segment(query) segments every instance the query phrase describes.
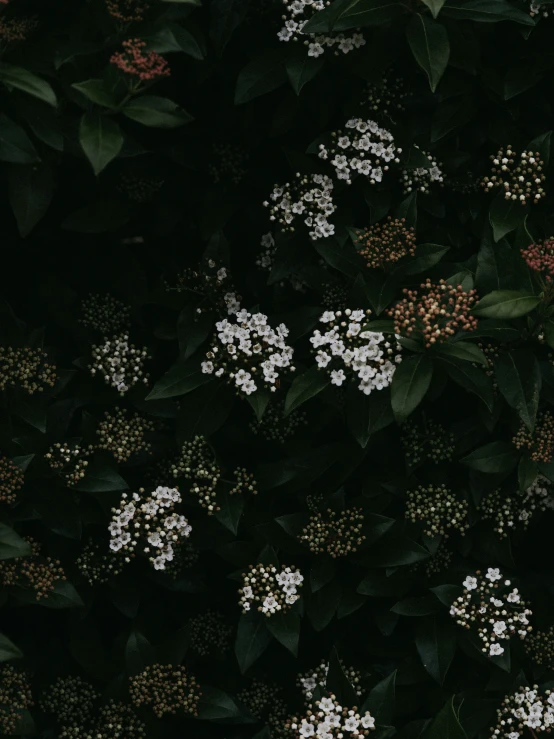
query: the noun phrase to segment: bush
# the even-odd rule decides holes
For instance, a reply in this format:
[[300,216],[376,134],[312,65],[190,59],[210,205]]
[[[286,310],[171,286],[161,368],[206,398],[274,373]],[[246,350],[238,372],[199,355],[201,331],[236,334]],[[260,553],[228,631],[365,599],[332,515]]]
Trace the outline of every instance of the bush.
[[549,537],[554,501],[554,234],[549,177],[552,120],[550,3],[512,0],[313,0],[100,0],[42,3],[0,0],[0,158],[5,189],[3,297],[0,318],[0,734],[52,737],[279,739],[351,737],[450,739],[533,736],[551,726],[554,635]]

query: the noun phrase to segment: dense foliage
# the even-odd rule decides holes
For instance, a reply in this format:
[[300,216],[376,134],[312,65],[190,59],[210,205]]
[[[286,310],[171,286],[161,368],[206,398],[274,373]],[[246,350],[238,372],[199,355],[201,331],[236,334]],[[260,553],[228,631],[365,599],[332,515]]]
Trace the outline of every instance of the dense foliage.
[[446,739],[534,736],[554,724],[554,587],[549,540],[554,500],[554,256],[550,151],[553,124],[551,4],[536,0],[200,0],[0,0],[0,171],[4,255],[0,334],[0,734],[73,739],[163,737],[291,739],[356,737]]

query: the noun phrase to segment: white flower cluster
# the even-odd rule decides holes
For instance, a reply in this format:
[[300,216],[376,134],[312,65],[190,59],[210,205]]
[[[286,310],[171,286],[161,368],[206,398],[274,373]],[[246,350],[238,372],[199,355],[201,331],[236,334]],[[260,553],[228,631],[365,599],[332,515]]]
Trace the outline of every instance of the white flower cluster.
[[226,375],[239,391],[247,395],[257,392],[261,382],[272,391],[276,391],[280,370],[285,369],[294,370],[292,363],[293,348],[284,343],[289,331],[283,323],[273,329],[268,323],[267,316],[261,313],[252,314],[243,309],[235,315],[236,324],[225,319],[216,323],[217,334],[215,338],[221,345],[214,344],[206,354],[206,361],[201,363],[202,372],[220,377]]
[[494,531],[503,537],[520,528],[524,530],[527,529],[535,513],[554,509],[553,483],[540,474],[535,480],[522,494],[518,493],[508,496],[497,490],[488,495],[479,506],[483,519],[491,519],[494,523]]
[[353,738],[367,736],[370,730],[375,730],[375,720],[368,711],[361,714],[354,709],[349,709],[340,705],[335,696],[331,693],[329,697],[324,697],[310,710],[306,716],[299,719],[293,718],[287,725],[292,731],[296,737],[320,739],[342,739],[346,736]]
[[148,497],[144,499],[144,489],[139,490],[140,494],[134,492],[129,500],[127,494],[123,494],[119,507],[112,509],[112,520],[108,528],[110,533],[110,549],[115,552],[123,550],[128,554],[126,562],[135,550],[140,539],[142,539],[143,552],[147,554],[155,569],[162,570],[166,568],[166,563],[174,558],[174,545],[190,535],[192,528],[185,517],[175,512],[174,506],[183,501],[178,489],[159,486]]
[[375,121],[358,118],[351,118],[345,124],[346,131],[332,132],[333,141],[331,145],[327,147],[321,143],[319,147],[319,158],[330,161],[335,170],[337,178],[351,184],[351,176],[357,173],[369,178],[371,185],[382,181],[383,175],[389,168],[389,162],[399,163],[398,153],[403,151],[395,146],[393,135],[387,130],[380,127]]
[[421,150],[421,152],[428,160],[430,164],[429,168],[423,167],[411,169],[402,169],[402,182],[404,193],[408,194],[414,191],[420,192],[424,194],[428,194],[432,185],[436,183],[442,185],[444,178],[444,174],[437,160],[428,152]]
[[293,567],[282,566],[280,572],[274,565],[259,565],[249,567],[249,572],[243,575],[243,587],[239,590],[240,598],[239,603],[244,612],[251,610],[252,605],[258,604],[256,609],[268,617],[278,612],[288,610],[300,597],[298,590],[302,585],[304,579],[299,570]]
[[507,739],[517,739],[524,734],[524,728],[530,729],[533,737],[536,732],[551,732],[554,724],[554,694],[548,689],[544,691],[544,695],[540,695],[537,684],[530,688],[521,686],[518,691],[505,697],[501,708],[497,711],[498,721],[492,733],[492,737],[503,737]]
[[529,15],[534,18],[534,17],[539,16],[546,18],[552,13],[552,9],[548,9],[548,5],[542,5],[538,3],[533,0],[529,4]]
[[264,207],[270,207],[270,220],[278,222],[284,231],[294,231],[293,222],[301,215],[304,224],[310,229],[309,234],[311,239],[315,240],[333,235],[336,227],[327,220],[336,209],[333,199],[333,181],[325,175],[313,174],[303,176],[297,173],[294,182],[283,185],[276,185],[270,197],[272,202],[264,201]]
[[[312,702],[313,693],[318,686],[325,692],[329,667],[329,662],[322,662],[316,668],[298,676],[298,683],[301,689],[303,695],[308,704]],[[363,694],[363,690],[360,685],[361,675],[355,668],[350,667],[345,667],[341,660],[342,669],[346,677],[351,684],[358,698]]]
[[373,390],[381,390],[391,384],[397,363],[401,363],[400,346],[396,340],[392,345],[382,333],[362,330],[362,324],[370,311],[345,309],[345,311],[324,311],[319,321],[329,325],[329,330],[322,334],[317,328],[309,340],[316,351],[316,361],[319,368],[329,370],[332,385],[342,386],[347,377],[347,371],[353,374],[360,380],[359,389],[368,396]]
[[324,9],[326,5],[325,0],[283,0],[287,12],[282,17],[284,25],[277,35],[280,41],[299,41],[304,36],[304,43],[308,48],[308,56],[316,58],[324,54],[326,48],[332,48],[336,46],[342,53],[346,54],[365,45],[366,41],[361,33],[355,31],[350,37],[340,33],[334,36],[315,34],[303,34],[303,28],[310,18],[317,12]]
[[92,350],[93,363],[89,366],[91,374],[94,376],[98,373],[102,374],[106,383],[117,389],[121,395],[128,391],[131,387],[140,382],[147,384],[149,375],[144,372],[143,367],[145,360],[149,358],[147,348],[140,349],[129,343],[129,336],[124,333],[109,340],[105,340],[104,344],[99,346],[93,345]]
[[256,265],[265,270],[270,271],[273,266],[277,249],[277,247],[273,236],[271,232],[269,232],[261,236],[260,246],[262,247],[261,253],[256,259]]
[[450,609],[450,615],[454,617],[458,625],[468,629],[477,627],[478,636],[485,643],[481,650],[491,656],[499,656],[505,651],[500,642],[516,635],[521,639],[525,638],[531,629],[528,618],[532,613],[521,598],[517,588],[506,591],[511,585],[510,580],[504,580],[498,568],[488,568],[486,575],[482,578],[480,570],[476,572],[476,576],[467,576],[463,583],[464,592],[455,600]]

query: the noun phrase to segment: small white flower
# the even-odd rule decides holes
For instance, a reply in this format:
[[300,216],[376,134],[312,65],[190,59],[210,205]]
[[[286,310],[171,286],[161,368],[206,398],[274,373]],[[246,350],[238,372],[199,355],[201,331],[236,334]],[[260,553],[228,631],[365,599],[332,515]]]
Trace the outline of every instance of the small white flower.
[[500,644],[496,643],[492,643],[490,646],[489,653],[490,656],[497,656],[503,654],[505,650],[504,649]]

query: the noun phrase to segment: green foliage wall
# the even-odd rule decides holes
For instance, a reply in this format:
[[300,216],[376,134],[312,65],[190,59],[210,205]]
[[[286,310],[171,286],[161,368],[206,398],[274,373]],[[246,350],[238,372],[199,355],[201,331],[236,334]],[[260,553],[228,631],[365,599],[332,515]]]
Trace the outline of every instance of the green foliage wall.
[[[200,737],[279,739],[368,735],[383,739],[471,739],[489,736],[502,716],[513,719],[494,735],[514,739],[548,729],[554,661],[554,589],[550,545],[554,475],[554,257],[550,149],[553,125],[551,4],[512,0],[334,0],[320,5],[276,0],[92,0],[88,2],[0,0],[0,167],[3,259],[0,331],[0,734],[45,737]],[[321,729],[312,710],[342,717]]]

